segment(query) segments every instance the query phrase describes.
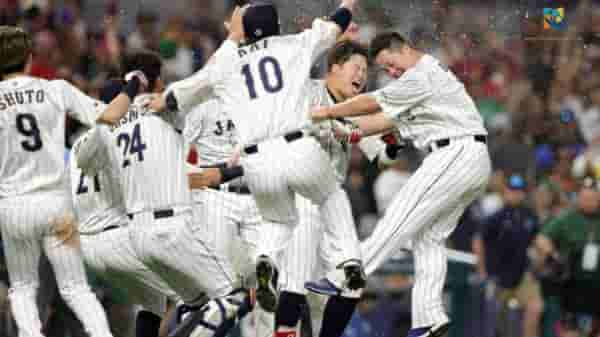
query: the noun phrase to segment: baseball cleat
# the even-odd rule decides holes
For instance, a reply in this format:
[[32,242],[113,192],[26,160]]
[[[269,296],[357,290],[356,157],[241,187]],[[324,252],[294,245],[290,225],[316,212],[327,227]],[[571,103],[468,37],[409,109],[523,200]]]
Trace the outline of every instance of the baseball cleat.
[[261,255],[258,259],[256,267],[257,288],[256,289],[256,300],[260,305],[262,309],[268,312],[275,312],[278,300],[278,296],[276,288],[277,280],[277,271],[271,261],[267,256]]
[[358,265],[351,265],[344,267],[344,271],[346,278],[346,285],[349,290],[357,290],[365,288],[366,284],[366,276],[361,265],[357,264]]
[[305,283],[305,288],[311,292],[323,295],[333,296],[337,296],[341,294],[342,290],[340,289],[334,284],[326,278],[323,278],[317,281],[310,281]]
[[450,322],[443,322],[445,323],[440,323],[435,325],[431,327],[425,336],[426,337],[441,337],[445,335],[448,331],[450,326]]

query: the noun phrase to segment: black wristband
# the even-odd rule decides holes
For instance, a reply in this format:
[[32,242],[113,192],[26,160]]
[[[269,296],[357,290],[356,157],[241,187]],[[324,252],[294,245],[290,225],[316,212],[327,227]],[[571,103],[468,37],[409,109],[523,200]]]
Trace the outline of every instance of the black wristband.
[[141,85],[141,81],[136,77],[134,76],[131,80],[127,82],[125,86],[123,87],[122,92],[126,94],[130,99],[132,102],[137,95]]
[[392,144],[386,144],[386,146],[385,151],[388,157],[388,158],[393,160],[397,159],[397,154],[398,156],[399,151],[403,149],[403,147],[402,145]]
[[178,104],[177,100],[172,91],[168,93],[165,99],[165,102],[166,110],[170,112],[173,112],[178,110]]
[[341,8],[337,9],[335,13],[330,16],[330,19],[338,25],[342,30],[344,33],[349,26],[352,20],[352,12],[348,9],[344,7],[339,7]]
[[242,166],[236,166],[232,167],[219,167],[220,172],[222,177],[222,183],[223,183],[227,182],[244,175],[244,171]]

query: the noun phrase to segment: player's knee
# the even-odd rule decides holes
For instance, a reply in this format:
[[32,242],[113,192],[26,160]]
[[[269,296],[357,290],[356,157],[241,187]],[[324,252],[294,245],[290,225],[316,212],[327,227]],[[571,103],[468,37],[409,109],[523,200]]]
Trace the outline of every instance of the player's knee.
[[276,327],[283,326],[292,327],[296,326],[300,318],[303,305],[307,305],[306,296],[304,295],[285,291],[281,293],[275,319]]

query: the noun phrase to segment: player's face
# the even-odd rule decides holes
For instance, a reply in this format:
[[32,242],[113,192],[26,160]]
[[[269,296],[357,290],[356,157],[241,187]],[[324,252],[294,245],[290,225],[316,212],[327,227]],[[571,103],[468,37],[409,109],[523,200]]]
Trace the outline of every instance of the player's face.
[[380,51],[375,60],[375,63],[381,67],[386,71],[389,76],[396,79],[400,77],[411,65],[411,57],[409,49],[410,48],[404,47],[396,50],[386,49]]
[[335,65],[333,71],[338,83],[340,92],[344,97],[346,99],[353,97],[361,93],[365,88],[367,81],[367,77],[368,65],[366,56],[354,54],[346,62],[341,65]]

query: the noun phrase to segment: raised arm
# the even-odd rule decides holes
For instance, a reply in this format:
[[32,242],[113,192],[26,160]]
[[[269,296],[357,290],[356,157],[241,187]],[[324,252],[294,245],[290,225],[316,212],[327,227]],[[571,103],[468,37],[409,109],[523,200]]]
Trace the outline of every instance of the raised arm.
[[148,86],[148,81],[145,75],[140,71],[133,71],[125,76],[126,84],[121,93],[112,100],[103,113],[97,118],[97,123],[107,124],[112,125],[118,122],[127,112],[132,101],[141,89]]

